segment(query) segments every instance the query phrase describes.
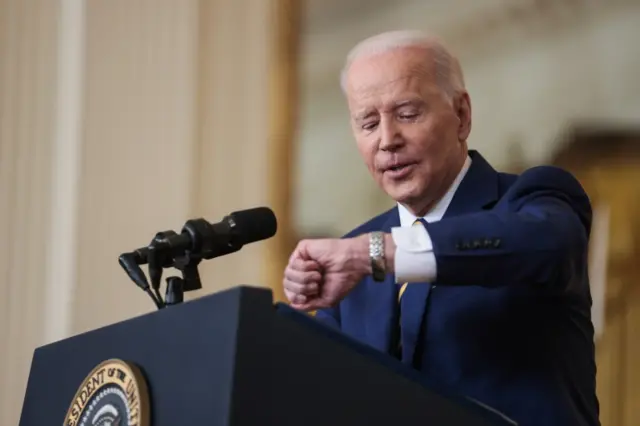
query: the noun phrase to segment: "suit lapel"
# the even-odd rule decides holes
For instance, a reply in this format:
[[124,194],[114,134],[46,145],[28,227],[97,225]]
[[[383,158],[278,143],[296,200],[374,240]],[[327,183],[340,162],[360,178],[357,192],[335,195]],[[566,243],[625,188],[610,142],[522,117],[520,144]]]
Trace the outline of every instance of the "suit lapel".
[[411,283],[406,289],[401,300],[401,330],[402,352],[402,362],[406,364],[413,365],[417,342],[420,337],[422,325],[426,310],[425,310],[431,289],[431,283]]
[[497,201],[499,197],[498,178],[498,174],[488,162],[476,151],[470,149],[469,154],[472,160],[471,165],[455,194],[443,217],[444,218],[450,217],[472,212],[479,211]]
[[[466,175],[460,184],[445,214],[444,218],[481,210],[494,202],[498,199],[497,173],[477,151],[469,151],[472,163]],[[416,348],[421,337],[427,312],[429,299],[432,289],[432,283],[411,283],[407,288],[401,300],[401,324],[402,362],[413,366],[416,356]]]
[[[369,276],[366,280],[366,298],[365,321],[367,340],[374,347],[383,352],[388,352],[390,348],[391,338],[394,332],[397,319],[397,308],[396,303],[398,295],[398,287],[395,283],[395,276],[392,274],[387,274],[384,282],[374,282]],[[382,232],[390,232],[392,227],[400,226],[400,222],[397,207],[388,212],[380,229]]]
[[[367,277],[365,320],[367,339],[370,345],[383,352],[389,353],[391,341],[398,320],[397,311],[399,285],[395,283],[395,274],[387,274],[384,282],[378,284]],[[458,188],[444,216],[449,217],[480,210],[490,205],[498,199],[498,174],[477,151],[469,151],[472,163],[465,177]],[[402,299],[401,338],[403,349],[402,362],[412,365],[416,354],[416,348],[425,321],[427,304],[432,287],[430,283],[413,283],[407,287]],[[381,217],[383,222],[379,230],[390,233],[392,227],[401,226],[397,208],[393,208]]]

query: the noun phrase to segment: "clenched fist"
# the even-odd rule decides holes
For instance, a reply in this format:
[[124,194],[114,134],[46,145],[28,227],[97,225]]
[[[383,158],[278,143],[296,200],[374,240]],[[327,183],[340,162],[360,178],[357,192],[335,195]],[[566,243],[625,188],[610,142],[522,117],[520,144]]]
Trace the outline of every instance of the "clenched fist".
[[293,307],[300,310],[309,311],[333,306],[345,297],[363,277],[371,273],[371,265],[369,255],[369,239],[367,234],[359,237],[340,239],[327,239],[305,240],[301,241],[293,252],[285,270],[283,283],[285,294]]

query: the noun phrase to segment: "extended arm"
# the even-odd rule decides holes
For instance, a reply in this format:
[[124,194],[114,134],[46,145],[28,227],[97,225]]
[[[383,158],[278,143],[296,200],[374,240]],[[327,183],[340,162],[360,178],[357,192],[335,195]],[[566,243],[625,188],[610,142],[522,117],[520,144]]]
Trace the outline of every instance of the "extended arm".
[[[435,281],[444,285],[471,285],[492,286],[530,284],[546,285],[550,283],[567,287],[585,272],[588,240],[591,223],[591,208],[588,198],[575,178],[561,169],[550,167],[539,167],[527,171],[513,184],[492,209],[448,218],[426,225],[425,229],[414,231],[396,247],[393,232],[385,235],[385,256],[388,273],[395,273],[397,282],[414,282]],[[335,307],[358,283],[372,271],[369,256],[368,233],[349,238],[300,241],[285,272],[284,285],[286,294],[294,307],[305,310]],[[340,323],[339,307],[323,311],[320,317],[335,325]],[[395,269],[408,263],[399,261],[401,256],[405,259],[412,257],[410,264],[423,266],[410,271]]]
[[[571,277],[584,266],[581,261],[586,253],[591,217],[589,200],[577,181],[569,174],[557,168],[546,167],[533,169],[525,173],[492,210],[458,216],[427,224],[425,229],[404,229],[403,233],[414,232],[413,236],[400,235],[386,238],[393,248],[395,261],[390,262],[390,266],[396,269],[397,281],[436,281],[444,285],[471,285],[494,286],[523,283],[542,284],[550,282],[569,282]],[[424,268],[415,267],[421,260]],[[423,275],[416,277],[416,270]]]

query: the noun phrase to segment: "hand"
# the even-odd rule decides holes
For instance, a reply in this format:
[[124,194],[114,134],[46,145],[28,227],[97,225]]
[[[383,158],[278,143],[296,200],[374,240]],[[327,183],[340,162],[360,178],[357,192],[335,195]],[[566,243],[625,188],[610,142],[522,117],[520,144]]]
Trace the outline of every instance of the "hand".
[[283,283],[285,294],[294,308],[306,311],[329,307],[333,306],[345,297],[365,275],[371,273],[368,235],[345,239],[326,239],[304,240],[299,243],[290,258],[289,263],[285,270]]

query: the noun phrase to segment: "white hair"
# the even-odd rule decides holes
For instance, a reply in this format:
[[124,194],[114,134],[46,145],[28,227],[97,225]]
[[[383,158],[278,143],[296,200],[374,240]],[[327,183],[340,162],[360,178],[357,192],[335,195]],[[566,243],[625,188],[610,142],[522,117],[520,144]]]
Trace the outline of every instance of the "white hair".
[[357,59],[378,54],[397,49],[414,47],[425,49],[425,60],[435,62],[436,81],[449,97],[465,88],[464,80],[459,61],[449,51],[442,40],[435,36],[420,31],[408,30],[399,30],[381,33],[365,39],[352,48],[348,54],[340,76],[340,83],[342,90],[346,93],[347,74],[353,62]]

